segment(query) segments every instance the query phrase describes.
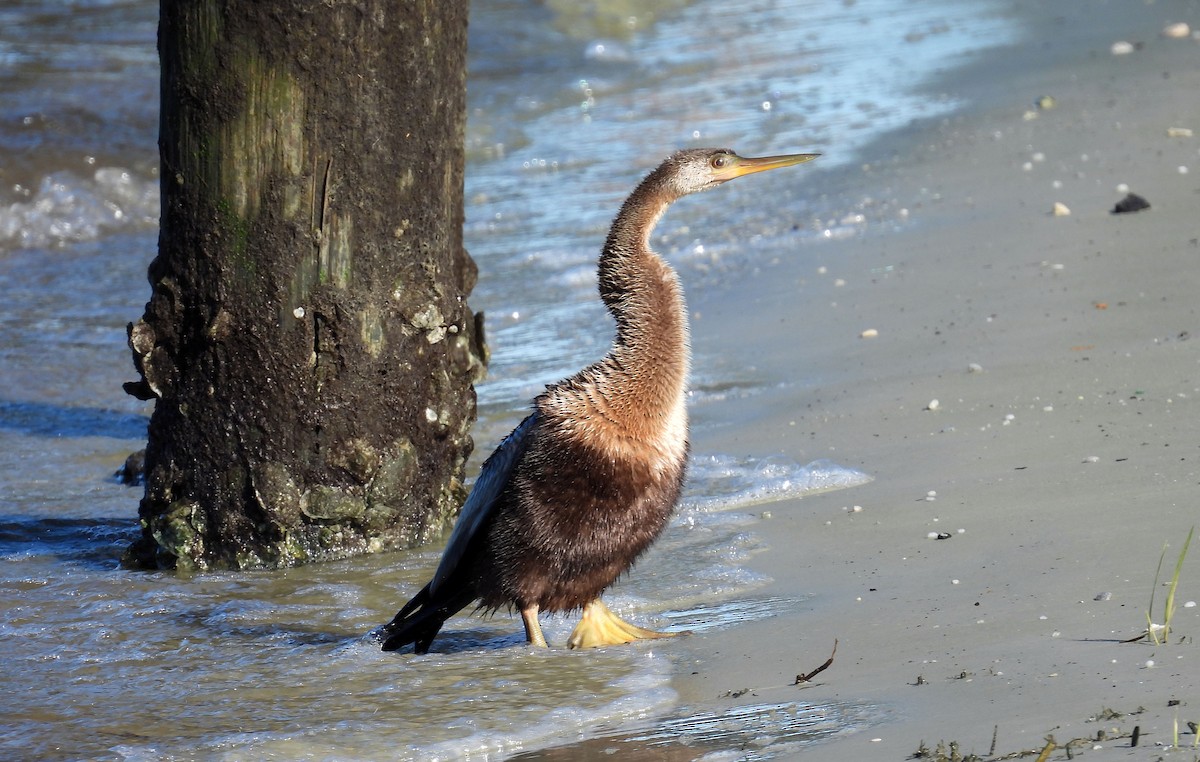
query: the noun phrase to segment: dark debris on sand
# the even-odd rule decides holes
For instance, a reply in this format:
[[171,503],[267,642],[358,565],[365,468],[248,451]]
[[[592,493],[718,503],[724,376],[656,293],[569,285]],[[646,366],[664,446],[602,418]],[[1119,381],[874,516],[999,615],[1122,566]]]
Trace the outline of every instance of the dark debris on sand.
[[1112,210],[1113,214],[1131,213],[1150,208],[1149,202],[1139,195],[1132,193],[1128,193],[1123,199],[1116,204]]

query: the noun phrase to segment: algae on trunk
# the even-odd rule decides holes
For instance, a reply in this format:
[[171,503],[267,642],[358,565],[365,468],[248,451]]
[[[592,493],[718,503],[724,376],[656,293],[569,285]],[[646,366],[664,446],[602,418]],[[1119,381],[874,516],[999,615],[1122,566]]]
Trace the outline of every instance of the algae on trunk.
[[474,388],[485,364],[481,322],[466,305],[476,272],[461,240],[465,65],[466,1],[398,5],[378,0],[361,3],[230,3],[219,0],[163,0],[160,15],[162,212],[158,255],[148,269],[152,292],[143,316],[129,327],[129,342],[140,379],[125,386],[132,395],[155,401],[146,454],[145,495],[139,508],[143,533],[125,557],[129,565],[189,569],[271,567],[407,546],[436,537],[462,502],[462,478],[475,412]]

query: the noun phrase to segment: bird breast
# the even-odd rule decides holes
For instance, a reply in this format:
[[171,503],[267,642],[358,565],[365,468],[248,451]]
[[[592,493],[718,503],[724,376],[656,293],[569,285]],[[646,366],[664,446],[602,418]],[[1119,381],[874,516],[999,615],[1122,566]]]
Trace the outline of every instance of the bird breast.
[[675,472],[686,458],[688,420],[682,379],[675,389],[639,389],[635,380],[621,385],[615,391],[605,388],[611,385],[612,377],[595,369],[576,377],[575,383],[552,388],[538,401],[542,412],[557,423],[554,429],[573,441],[611,460],[640,463],[659,476]]

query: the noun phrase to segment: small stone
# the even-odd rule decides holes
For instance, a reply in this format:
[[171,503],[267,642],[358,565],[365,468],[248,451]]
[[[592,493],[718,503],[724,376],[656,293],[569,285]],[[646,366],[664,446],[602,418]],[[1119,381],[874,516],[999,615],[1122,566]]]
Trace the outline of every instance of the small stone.
[[878,329],[867,329],[861,332],[860,338],[874,338],[878,337]]
[[121,468],[114,474],[123,485],[138,486],[144,484],[145,474],[145,460],[146,450],[142,449],[129,455]]
[[1110,600],[1112,596],[1112,593],[1107,591],[1099,593],[1094,597],[1094,601],[1102,602]]
[[1114,55],[1127,55],[1135,51],[1135,45],[1127,41],[1118,41],[1113,43],[1110,49],[1113,56]]
[[968,363],[967,369],[969,373],[983,373],[983,368],[981,364],[975,363]]
[[1162,34],[1164,37],[1177,39],[1186,38],[1191,34],[1190,26],[1185,22],[1177,22],[1168,25],[1163,29]]
[[298,307],[293,310],[293,314],[295,318],[300,319],[304,318],[306,313],[304,307]]
[[1111,213],[1115,214],[1130,213],[1144,210],[1150,208],[1150,203],[1142,197],[1134,193],[1128,193],[1125,197],[1114,206]]
[[929,411],[935,411],[939,409],[940,403],[938,399],[932,399],[928,404],[925,409]]
[[1051,96],[1047,95],[1042,95],[1034,102],[1038,108],[1042,110],[1048,110],[1055,107],[1056,103],[1055,99]]
[[1060,217],[1065,216],[1069,216],[1071,213],[1070,209],[1064,204],[1060,202],[1055,202],[1052,211],[1053,216]]

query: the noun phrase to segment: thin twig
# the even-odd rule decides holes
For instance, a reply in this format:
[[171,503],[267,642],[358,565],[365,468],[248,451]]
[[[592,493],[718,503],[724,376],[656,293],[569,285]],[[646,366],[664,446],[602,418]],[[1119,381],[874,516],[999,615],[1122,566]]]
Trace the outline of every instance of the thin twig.
[[814,677],[825,670],[832,665],[839,641],[835,638],[833,649],[829,658],[821,665],[807,674],[798,674],[793,685],[799,685],[810,681]]

